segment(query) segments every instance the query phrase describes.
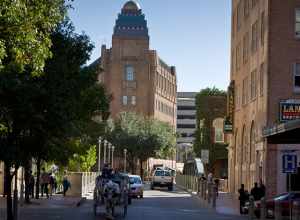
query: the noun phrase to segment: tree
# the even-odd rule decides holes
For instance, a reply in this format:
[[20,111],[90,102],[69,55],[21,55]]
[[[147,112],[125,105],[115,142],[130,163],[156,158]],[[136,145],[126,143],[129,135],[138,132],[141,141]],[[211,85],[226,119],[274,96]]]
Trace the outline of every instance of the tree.
[[32,71],[32,75],[42,74],[45,63],[45,60],[51,57],[50,46],[51,48],[51,42],[50,35],[60,21],[62,21],[66,13],[67,8],[69,7],[64,0],[33,0],[29,1],[25,0],[2,0],[0,3],[0,53],[0,67],[1,71],[14,72],[23,72],[28,66]]
[[90,172],[92,167],[96,164],[97,158],[97,154],[96,145],[92,145],[84,154],[74,154],[72,158],[70,160],[69,158],[68,170],[76,172]]
[[[103,133],[103,125],[97,125],[91,120],[95,113],[108,111],[110,99],[102,85],[97,83],[97,72],[95,67],[82,67],[88,60],[93,47],[88,37],[84,34],[75,34],[74,29],[70,22],[63,22],[51,35],[52,44],[51,51],[53,55],[51,59],[47,60],[43,74],[38,77],[34,76],[32,68],[28,65],[23,73],[2,70],[0,76],[0,121],[1,125],[0,140],[0,160],[5,161],[7,186],[10,187],[12,176],[10,172],[11,167],[17,168],[22,165],[27,167],[28,161],[33,157],[37,159],[37,165],[41,165],[41,160],[47,160],[54,161],[65,164],[74,153],[82,152],[82,149],[74,144],[74,140],[81,139],[86,143],[96,141],[86,132],[93,128],[98,128],[97,132],[93,132],[94,135]],[[8,219],[12,218],[10,192],[8,198]],[[37,189],[39,189],[39,183],[37,180]]]
[[194,145],[194,150],[197,156],[201,158],[201,150],[206,149],[210,151],[209,165],[205,167],[207,171],[212,168],[214,164],[217,159],[226,159],[227,155],[226,144],[219,143],[215,143],[212,137],[213,129],[212,125],[215,118],[224,118],[226,114],[226,104],[227,96],[226,92],[213,87],[214,88],[207,88],[200,91],[196,96],[196,109],[197,111],[196,116],[197,124],[196,135],[196,139]]
[[143,175],[142,168],[142,163],[150,157],[156,156],[158,151],[167,151],[171,148],[175,146],[176,142],[176,137],[173,130],[168,124],[164,123],[152,118],[147,118],[136,114],[131,112],[124,112],[120,113],[119,117],[114,123],[107,135],[108,140],[114,145],[115,145],[120,154],[123,150],[123,149],[127,148],[129,162],[131,166],[132,171],[134,170],[136,158],[140,160],[140,165],[141,175]]

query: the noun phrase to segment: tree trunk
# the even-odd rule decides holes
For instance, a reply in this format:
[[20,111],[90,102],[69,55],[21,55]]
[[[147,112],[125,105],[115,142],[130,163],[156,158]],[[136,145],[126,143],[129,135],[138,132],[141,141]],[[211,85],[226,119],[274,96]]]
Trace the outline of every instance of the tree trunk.
[[24,174],[25,184],[25,201],[27,204],[30,203],[30,187],[29,183],[30,179],[30,167],[29,162],[27,162],[24,168],[25,172]]
[[11,185],[12,177],[10,173],[10,167],[9,163],[5,163],[5,176],[6,182],[5,180],[6,188],[7,204],[7,220],[13,220],[13,216],[12,201],[12,197],[11,190],[12,192]]
[[39,199],[39,191],[40,187],[39,189],[40,183],[40,177],[41,163],[41,159],[39,158],[37,158],[37,165],[36,163],[37,167],[37,171],[36,184],[36,193],[35,198],[38,199]]
[[144,176],[143,167],[143,162],[140,158],[140,174],[142,181],[144,180]]

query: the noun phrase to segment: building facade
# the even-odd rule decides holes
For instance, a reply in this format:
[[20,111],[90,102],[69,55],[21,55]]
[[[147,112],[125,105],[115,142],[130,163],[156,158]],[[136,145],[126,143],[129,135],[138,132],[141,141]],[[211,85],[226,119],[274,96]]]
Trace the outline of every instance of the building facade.
[[105,45],[102,46],[100,62],[102,71],[99,75],[99,79],[113,96],[110,108],[111,118],[116,118],[120,112],[132,111],[145,116],[153,117],[157,119],[168,123],[176,129],[176,102],[177,86],[176,71],[174,66],[169,66],[158,56],[157,51],[149,49],[149,38],[147,22],[143,13],[139,5],[133,1],[128,1],[123,7],[116,21],[112,38],[112,47],[108,49]]
[[177,132],[179,136],[177,139],[177,158],[176,158],[178,162],[183,162],[187,160],[193,159],[193,143],[195,139],[196,123],[196,107],[195,100],[196,92],[178,92],[177,95]]
[[229,150],[229,182],[231,191],[235,193],[243,182],[248,190],[260,179],[265,183],[268,196],[281,193],[287,191],[287,176],[282,170],[282,157],[288,149],[296,152],[300,151],[300,144],[291,145],[270,143],[264,134],[267,129],[287,121],[299,118],[297,111],[299,106],[300,92],[300,0],[285,1],[277,0],[232,0],[232,22],[231,45],[231,70],[230,74],[231,84],[234,89],[234,105],[233,110],[234,114],[232,138]]

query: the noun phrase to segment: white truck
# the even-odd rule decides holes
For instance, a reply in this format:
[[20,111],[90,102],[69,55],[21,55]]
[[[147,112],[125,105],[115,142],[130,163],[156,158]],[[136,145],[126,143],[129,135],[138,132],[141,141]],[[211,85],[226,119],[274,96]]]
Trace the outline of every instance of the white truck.
[[153,174],[151,183],[151,187],[152,191],[155,187],[168,187],[168,190],[170,191],[174,190],[173,189],[174,178],[172,176],[170,171],[168,170],[160,169],[156,169]]

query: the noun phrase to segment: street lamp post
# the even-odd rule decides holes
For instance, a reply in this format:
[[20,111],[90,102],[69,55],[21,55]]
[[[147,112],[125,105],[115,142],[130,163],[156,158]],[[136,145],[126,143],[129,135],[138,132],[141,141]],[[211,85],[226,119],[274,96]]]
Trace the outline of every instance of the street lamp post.
[[127,149],[124,149],[124,172],[126,172],[126,161],[127,153]]
[[108,143],[108,163],[111,164],[111,147],[112,147],[111,143]]
[[98,151],[98,172],[102,171],[101,170],[101,145],[102,141],[101,137],[99,137],[98,142],[99,146]]
[[104,163],[105,165],[106,163],[106,156],[107,144],[108,144],[107,140],[104,140],[104,161],[103,159]]
[[115,146],[112,146],[112,168],[114,168],[114,154]]

